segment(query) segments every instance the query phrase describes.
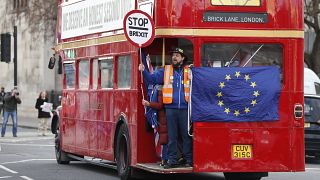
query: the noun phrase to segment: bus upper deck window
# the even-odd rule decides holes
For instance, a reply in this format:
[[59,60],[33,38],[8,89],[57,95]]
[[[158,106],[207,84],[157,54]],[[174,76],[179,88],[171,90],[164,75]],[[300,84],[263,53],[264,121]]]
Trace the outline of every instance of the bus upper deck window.
[[79,89],[88,89],[89,87],[89,61],[87,60],[81,60],[79,63],[79,69],[78,73],[79,71],[78,79],[79,85]]
[[118,61],[118,88],[130,88],[131,86],[131,73],[132,69],[131,62],[131,56],[119,56]]
[[98,60],[96,59],[94,59],[92,63],[92,89],[97,89],[98,85]]
[[252,44],[248,43],[244,44],[230,43],[208,43],[202,45],[201,50],[201,65],[205,67],[244,67],[267,66],[275,66],[279,67],[281,75],[279,76],[282,78],[283,49],[282,44]]
[[75,64],[73,63],[65,63],[64,66],[64,70],[65,78],[66,88],[69,89],[74,88],[75,86]]
[[114,78],[114,63],[112,58],[108,59],[106,59],[99,61],[100,65],[101,77],[101,88],[113,88]]

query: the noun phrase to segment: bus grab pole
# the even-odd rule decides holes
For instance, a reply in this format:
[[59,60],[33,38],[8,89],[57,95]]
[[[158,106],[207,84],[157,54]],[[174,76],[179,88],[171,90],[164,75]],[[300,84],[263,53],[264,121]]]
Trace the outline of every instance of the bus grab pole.
[[165,38],[163,38],[163,42],[162,53],[162,67],[166,66],[165,65]]
[[[142,98],[145,99],[144,97],[143,82],[143,76],[142,71],[140,71],[141,81],[140,87],[141,89],[142,94]],[[143,64],[142,61],[141,45],[139,45],[140,60],[140,63]],[[146,112],[146,109],[145,110]]]
[[191,132],[191,116],[190,118],[192,110],[191,108],[193,107],[191,106],[192,100],[191,102],[192,94],[192,80],[193,76],[192,75],[192,71],[190,67],[189,66],[188,73],[190,84],[189,96],[188,109],[188,125],[187,123],[188,129],[188,135],[192,137],[194,135]]
[[255,52],[247,61],[243,66],[244,67],[247,65],[258,52],[264,45],[263,43]]

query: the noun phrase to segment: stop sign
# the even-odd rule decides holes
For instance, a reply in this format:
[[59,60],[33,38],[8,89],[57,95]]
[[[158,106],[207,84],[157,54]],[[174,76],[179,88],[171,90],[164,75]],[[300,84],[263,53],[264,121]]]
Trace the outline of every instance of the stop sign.
[[124,31],[125,35],[129,42],[136,46],[140,47],[144,47],[148,45],[153,41],[155,34],[154,23],[151,17],[146,13],[140,10],[133,10],[129,12],[128,12],[125,17],[123,22],[124,24]]

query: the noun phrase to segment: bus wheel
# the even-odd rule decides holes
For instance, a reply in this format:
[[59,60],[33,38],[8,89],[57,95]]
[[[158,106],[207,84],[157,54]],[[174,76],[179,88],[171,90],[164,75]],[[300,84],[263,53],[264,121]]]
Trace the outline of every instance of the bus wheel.
[[224,173],[225,179],[228,180],[261,180],[262,177],[267,176],[267,173]]
[[55,150],[56,160],[58,164],[69,164],[70,162],[70,158],[69,160],[68,154],[61,149],[60,138],[61,140],[60,133],[57,133],[55,137]]
[[130,152],[129,135],[127,127],[123,124],[122,124],[119,130],[117,138],[116,151],[116,158],[118,174],[121,178],[121,180],[129,180],[131,177],[130,157]]

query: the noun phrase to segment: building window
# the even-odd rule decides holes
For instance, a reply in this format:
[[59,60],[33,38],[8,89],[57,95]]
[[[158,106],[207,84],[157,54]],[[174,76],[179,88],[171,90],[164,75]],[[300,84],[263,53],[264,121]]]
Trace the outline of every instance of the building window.
[[13,10],[19,10],[17,9],[21,10],[25,9],[28,5],[28,0],[13,0]]

